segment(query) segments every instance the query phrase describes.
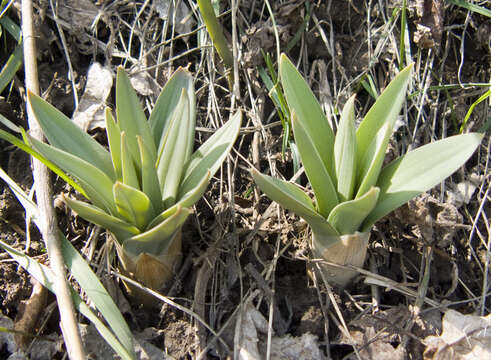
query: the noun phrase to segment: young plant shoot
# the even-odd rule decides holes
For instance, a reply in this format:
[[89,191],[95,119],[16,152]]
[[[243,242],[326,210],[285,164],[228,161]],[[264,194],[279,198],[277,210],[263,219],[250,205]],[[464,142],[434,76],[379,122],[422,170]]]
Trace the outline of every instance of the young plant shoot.
[[[307,83],[287,57],[283,54],[280,60],[279,70],[280,78],[292,115],[293,133],[305,171],[314,195],[314,201],[295,185],[260,173],[254,169],[252,173],[256,184],[270,198],[303,218],[312,228],[311,248],[314,258],[342,265],[362,266],[365,259],[370,231],[375,222],[411,199],[435,186],[462,166],[474,152],[481,142],[483,135],[476,133],[453,136],[418,148],[383,166],[384,159],[397,117],[405,100],[412,66],[403,69],[378,98],[356,130],[354,120],[354,96],[348,100],[342,112],[336,134],[332,130],[327,119]],[[340,286],[346,286],[358,272],[321,262],[322,275],[331,282]]]
[[123,271],[151,289],[158,290],[165,288],[181,260],[181,229],[193,206],[204,193],[212,175],[217,171],[229,152],[238,134],[242,115],[238,112],[193,153],[196,113],[194,85],[192,76],[185,69],[178,69],[168,81],[158,99],[148,121],[128,77],[120,67],[117,72],[116,91],[116,122],[110,109],[106,109],[106,127],[109,151],[82,130],[58,110],[34,94],[29,93],[29,103],[50,145],[38,141],[29,136],[29,141],[33,148],[73,178],[91,204],[65,196],[66,204],[82,217],[110,231],[113,235]]

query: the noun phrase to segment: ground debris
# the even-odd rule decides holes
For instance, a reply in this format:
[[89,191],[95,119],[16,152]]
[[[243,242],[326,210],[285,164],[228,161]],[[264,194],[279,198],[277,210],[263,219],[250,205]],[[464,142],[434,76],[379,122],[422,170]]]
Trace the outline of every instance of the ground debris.
[[424,355],[424,360],[458,360],[487,359],[491,359],[491,332],[488,330],[491,325],[491,315],[483,317],[472,315],[464,315],[454,310],[449,309],[445,314],[443,318],[443,333],[439,336],[430,336],[425,338],[426,348]]
[[113,77],[111,72],[108,68],[104,67],[99,63],[95,62],[89,68],[87,76],[87,81],[84,93],[81,98],[80,102],[73,115],[73,121],[83,129],[86,131],[95,129],[96,128],[105,128],[105,121],[104,110],[106,105],[106,101],[111,91],[113,83]]
[[427,0],[416,0],[416,20],[414,21],[416,25],[416,31],[414,32],[413,39],[416,44],[421,48],[432,48],[440,45],[442,39],[444,6],[442,0],[431,1]]
[[455,206],[449,203],[442,203],[428,194],[424,194],[419,197],[410,201],[395,211],[396,217],[401,221],[407,224],[415,224],[414,233],[428,243],[432,243],[436,240],[436,245],[441,248],[445,248],[451,244],[456,233],[460,229],[468,227],[463,224],[463,216],[460,214]]
[[[249,299],[245,304],[240,317],[236,324],[235,333],[236,349],[239,355],[240,360],[266,359],[268,332],[268,322],[260,312],[256,308]],[[297,359],[314,360],[325,358],[321,352],[317,340],[317,336],[305,332],[301,337],[294,337],[290,335],[279,337],[273,335],[271,339],[271,348],[270,359],[279,360]]]
[[[385,311],[381,311],[373,315],[367,314],[357,320],[353,320],[349,325],[349,338],[346,334],[342,334],[339,342],[343,344],[353,345],[357,347],[359,354],[362,359],[374,359],[401,360],[405,359],[405,351],[399,346],[393,344],[400,344],[400,336],[403,331],[402,325],[410,318],[410,313],[407,308],[408,307],[400,306]],[[354,353],[349,359],[357,359],[357,355]]]

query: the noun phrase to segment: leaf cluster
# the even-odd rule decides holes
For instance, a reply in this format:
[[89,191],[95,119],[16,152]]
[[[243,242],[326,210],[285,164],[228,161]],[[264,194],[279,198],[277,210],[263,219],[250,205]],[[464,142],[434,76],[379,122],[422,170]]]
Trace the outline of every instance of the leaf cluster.
[[355,96],[351,97],[345,105],[335,134],[320,105],[306,82],[288,58],[282,54],[279,68],[280,80],[290,109],[294,136],[306,174],[314,194],[314,201],[294,184],[253,171],[253,176],[257,185],[273,200],[302,217],[310,224],[314,232],[331,236],[336,236],[368,231],[374,223],[415,196],[431,188],[453,173],[471,156],[482,140],[482,134],[473,133],[446,138],[416,149],[383,166],[385,156],[395,123],[405,100],[411,73],[411,65],[402,70],[386,88],[366,114],[356,129],[355,124]]

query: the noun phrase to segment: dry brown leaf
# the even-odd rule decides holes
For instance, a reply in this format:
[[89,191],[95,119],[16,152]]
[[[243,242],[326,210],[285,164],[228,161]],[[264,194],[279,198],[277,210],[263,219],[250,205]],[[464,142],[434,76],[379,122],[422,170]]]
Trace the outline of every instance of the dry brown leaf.
[[[267,344],[268,322],[264,317],[254,306],[251,299],[244,304],[244,309],[236,324],[235,333],[235,341],[240,360],[254,360],[266,358]],[[271,348],[270,359],[275,360],[292,360],[296,359],[313,360],[321,360],[325,358],[320,351],[316,336],[309,333],[305,333],[300,337],[295,337],[288,335],[281,337],[273,336],[271,340]]]
[[491,327],[491,315],[483,317],[472,315],[465,315],[453,310],[447,310],[443,318],[443,330],[441,336],[430,336],[425,338],[426,348],[424,355],[424,360],[458,360],[491,359],[491,332],[489,328]]
[[416,0],[416,11],[417,19],[415,22],[417,30],[414,34],[413,41],[421,48],[431,48],[440,44],[442,38],[443,24],[443,18],[444,8],[442,0]]
[[[400,346],[394,347],[392,343],[400,343],[400,333],[403,332],[403,325],[411,315],[407,307],[400,306],[389,310],[377,312],[375,315],[367,314],[356,320],[350,321],[349,328],[350,338],[343,334],[339,342],[342,343],[356,346],[360,357],[365,360],[403,360],[405,352]],[[353,354],[349,359],[358,359],[357,355]]]
[[14,329],[19,332],[15,336],[16,342],[19,347],[25,349],[32,338],[22,334],[35,334],[35,327],[38,320],[39,316],[43,311],[46,306],[47,298],[47,289],[43,287],[40,283],[33,279],[34,285],[31,295],[29,299],[21,303],[14,327]]
[[428,194],[424,194],[419,197],[410,201],[400,208],[395,211],[396,217],[401,221],[407,224],[415,224],[415,234],[423,239],[428,243],[432,243],[436,240],[437,247],[445,248],[451,243],[457,231],[468,226],[463,224],[463,217],[458,211],[456,207],[449,203],[442,203]]
[[105,128],[105,117],[104,115],[105,103],[111,91],[113,83],[113,79],[111,71],[107,68],[96,62],[89,67],[87,77],[87,81],[84,93],[81,98],[78,106],[73,115],[73,121],[85,131],[97,128]]

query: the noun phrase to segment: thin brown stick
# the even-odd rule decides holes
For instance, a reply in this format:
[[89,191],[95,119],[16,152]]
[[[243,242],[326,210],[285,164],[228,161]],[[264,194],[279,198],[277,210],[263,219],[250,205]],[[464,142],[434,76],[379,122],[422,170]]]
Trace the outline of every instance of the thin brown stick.
[[[50,261],[50,266],[55,276],[54,288],[60,313],[61,326],[70,359],[86,359],[83,349],[81,338],[79,333],[70,291],[68,286],[58,233],[56,217],[54,212],[52,190],[50,185],[48,169],[40,162],[33,158],[33,176],[36,189],[36,195],[40,218],[38,222],[46,246]],[[36,42],[33,29],[33,12],[31,0],[22,0],[22,27],[24,46],[25,80],[26,90],[39,95],[39,88],[36,58]],[[34,138],[42,141],[43,135],[29,105],[27,105],[29,127]]]

